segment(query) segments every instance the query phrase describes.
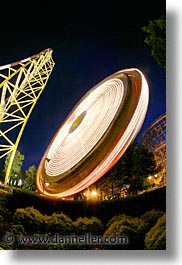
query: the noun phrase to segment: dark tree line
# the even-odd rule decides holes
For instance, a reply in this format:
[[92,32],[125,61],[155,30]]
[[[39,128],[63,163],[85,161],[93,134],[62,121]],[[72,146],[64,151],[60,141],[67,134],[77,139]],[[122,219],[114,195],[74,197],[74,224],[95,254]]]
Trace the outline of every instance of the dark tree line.
[[133,142],[126,151],[124,155],[123,155],[112,169],[107,173],[97,182],[92,186],[98,189],[105,194],[109,194],[113,198],[116,194],[120,193],[124,188],[127,194],[128,195],[137,195],[139,191],[145,190],[150,184],[148,181],[148,177],[157,173],[156,163],[154,158],[154,154],[147,149],[136,142]]

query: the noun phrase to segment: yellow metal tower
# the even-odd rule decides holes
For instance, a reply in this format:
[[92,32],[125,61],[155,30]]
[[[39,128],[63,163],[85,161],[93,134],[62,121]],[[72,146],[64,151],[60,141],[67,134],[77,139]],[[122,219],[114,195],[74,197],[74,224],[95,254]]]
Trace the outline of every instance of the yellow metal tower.
[[11,64],[0,66],[0,159],[4,158],[8,153],[10,157],[8,167],[6,173],[4,184],[7,185],[12,165],[17,148],[24,129],[32,111],[36,103],[44,89],[55,64],[52,58],[52,49],[47,49],[39,53],[23,60]]

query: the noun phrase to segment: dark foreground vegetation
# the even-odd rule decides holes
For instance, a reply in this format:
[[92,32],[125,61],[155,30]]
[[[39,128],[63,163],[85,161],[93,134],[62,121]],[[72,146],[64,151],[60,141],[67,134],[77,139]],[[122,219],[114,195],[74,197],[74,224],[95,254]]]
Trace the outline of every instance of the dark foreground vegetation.
[[23,208],[27,207],[32,206],[37,209],[43,214],[50,215],[55,212],[62,212],[67,215],[74,220],[81,216],[83,217],[86,216],[88,217],[95,216],[102,220],[105,225],[113,216],[121,213],[125,213],[126,215],[135,216],[133,217],[139,216],[150,210],[155,209],[165,211],[166,209],[166,186],[149,192],[144,193],[140,195],[129,197],[116,200],[94,201],[74,200],[61,200],[48,199],[33,192],[22,191],[21,189],[15,190],[12,195],[7,196],[7,202],[6,206],[10,211],[13,214],[17,208]]
[[[131,249],[133,250],[166,249],[166,231],[165,227],[166,221],[166,211],[165,207],[166,203],[165,192],[165,188],[163,188],[139,195],[134,197],[110,201],[97,201],[93,202],[78,200],[79,201],[57,200],[49,200],[34,193],[24,192],[20,190],[16,190],[11,194],[7,195],[3,194],[0,199],[0,247],[3,249],[85,249]],[[26,242],[20,244],[22,238],[32,236],[39,238],[55,238],[56,233],[64,236],[73,235],[81,236],[87,234],[104,238],[107,237],[117,237],[123,235],[127,237],[129,241],[127,244],[82,244],[65,244],[59,241],[49,242]],[[12,239],[13,234],[14,240]]]

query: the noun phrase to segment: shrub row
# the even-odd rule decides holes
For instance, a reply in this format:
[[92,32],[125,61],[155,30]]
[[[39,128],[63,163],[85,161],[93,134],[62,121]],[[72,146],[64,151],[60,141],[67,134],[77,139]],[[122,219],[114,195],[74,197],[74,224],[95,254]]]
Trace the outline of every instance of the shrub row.
[[8,196],[7,207],[11,212],[13,214],[17,208],[24,208],[32,206],[40,211],[44,214],[48,215],[52,215],[52,213],[63,212],[75,221],[79,217],[88,217],[95,216],[101,220],[105,224],[114,216],[124,212],[127,215],[135,217],[140,216],[146,212],[154,209],[164,211],[166,211],[166,188],[164,187],[159,189],[158,189],[133,197],[129,197],[122,199],[117,200],[99,201],[88,201],[76,200],[72,201],[66,200],[58,200],[48,199],[38,194],[32,192],[28,192],[20,190],[14,190],[13,194]]
[[[63,235],[68,235],[74,233],[78,235],[82,235],[86,233],[97,235],[101,235],[104,227],[102,223],[98,218],[94,217],[89,218],[85,217],[79,217],[76,221],[72,221],[70,217],[62,213],[54,213],[50,216],[41,214],[38,210],[32,207],[28,207],[24,209],[20,208],[16,210],[13,216],[13,221],[15,225],[22,225],[26,234],[49,234],[53,235],[56,233]],[[21,230],[20,233],[21,235]]]
[[[165,249],[166,242],[165,227],[166,217],[165,212],[161,211],[152,210],[138,217],[133,217],[122,214],[115,216],[108,221],[106,225],[103,224],[101,220],[93,216],[89,218],[87,217],[79,217],[74,221],[68,216],[62,213],[54,213],[49,216],[41,213],[32,207],[25,208],[20,208],[16,210],[12,218],[12,222],[7,232],[5,233],[12,233],[17,236],[44,235],[52,236],[56,234],[63,235],[80,235],[89,234],[102,236],[104,238],[110,236],[116,237],[124,234],[129,240],[129,245],[102,245],[98,248],[107,249],[132,249],[136,250],[141,249]],[[11,248],[18,249],[89,249],[97,246],[93,245],[67,245],[65,246],[61,244],[45,245],[17,245],[16,242]],[[6,249],[11,247],[1,242],[0,246]]]

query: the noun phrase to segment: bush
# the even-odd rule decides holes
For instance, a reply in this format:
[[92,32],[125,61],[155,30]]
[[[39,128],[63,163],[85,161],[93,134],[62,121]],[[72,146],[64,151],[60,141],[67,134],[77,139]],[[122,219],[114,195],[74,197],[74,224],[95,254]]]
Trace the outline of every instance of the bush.
[[104,228],[103,224],[102,224],[101,220],[96,217],[86,218],[88,217],[80,217],[74,222],[73,223],[73,227],[75,234],[79,235],[83,235],[87,233],[89,233],[93,235],[102,235]]
[[15,225],[17,224],[13,224],[11,228],[10,227],[10,232],[15,235],[17,236],[18,235],[26,235],[26,233],[24,229],[23,225],[19,224]]
[[6,232],[7,231],[9,231],[11,226],[12,220],[12,215],[8,210],[6,207],[6,198],[1,198],[0,196],[0,238],[2,238]]
[[157,221],[164,213],[163,211],[153,209],[153,210],[147,212],[143,215],[141,217],[142,220],[144,220],[144,225],[145,233],[149,231],[156,223]]
[[[107,223],[107,227],[108,227],[104,234],[104,237],[109,236],[127,236],[129,241],[129,246],[128,244],[127,249],[143,249],[144,247],[144,237],[143,226],[144,222],[142,219],[135,217],[127,216],[123,214],[114,217]],[[114,246],[116,250],[118,248],[121,249],[126,248],[126,246]]]
[[143,220],[137,217],[133,217],[125,215],[126,214],[122,214],[120,215],[114,216],[114,217],[110,219],[106,226],[107,228],[108,233],[115,232],[113,231],[112,231],[115,226],[116,223],[119,223],[121,227],[121,225],[127,226],[130,226],[132,229],[140,231],[142,228],[143,230],[143,224],[144,224]]
[[54,213],[50,216],[45,216],[45,230],[49,233],[53,234],[57,233],[62,234],[70,234],[72,231],[72,220],[68,216],[63,214],[64,213],[56,214],[58,213]]
[[166,214],[163,214],[158,220],[156,224],[149,230],[145,237],[145,243],[146,249],[151,250],[165,250],[166,248]]
[[25,230],[28,234],[40,233],[42,230],[44,226],[44,216],[37,210],[32,207],[28,207],[24,209],[22,208],[17,209],[14,214],[13,219],[15,223],[15,224],[19,224],[23,226]]
[[117,215],[110,219],[106,225],[106,228],[109,228],[113,222],[114,223],[116,221],[120,221],[127,216],[124,214],[120,214],[118,215]]

